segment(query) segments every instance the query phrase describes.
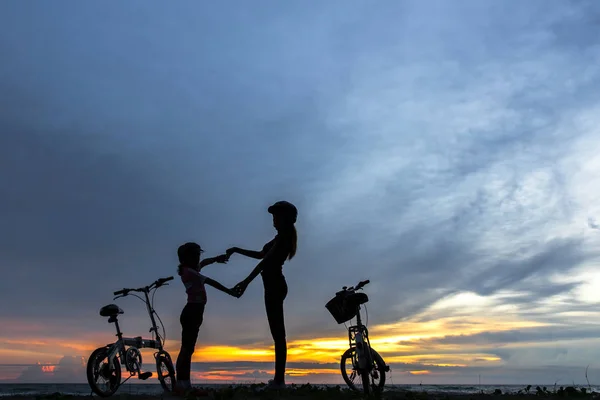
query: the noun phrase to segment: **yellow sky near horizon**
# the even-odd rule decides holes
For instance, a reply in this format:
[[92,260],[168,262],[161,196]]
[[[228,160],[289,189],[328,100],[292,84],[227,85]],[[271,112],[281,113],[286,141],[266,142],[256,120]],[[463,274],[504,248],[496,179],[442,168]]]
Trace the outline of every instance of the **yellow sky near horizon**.
[[[406,320],[388,324],[376,324],[369,327],[371,344],[384,358],[388,364],[404,364],[411,375],[431,375],[433,367],[499,366],[503,364],[502,357],[485,351],[486,347],[470,339],[471,335],[490,334],[539,328],[559,325],[527,318],[515,311],[506,300],[518,294],[506,292],[486,297],[463,291],[440,300],[422,312]],[[66,338],[54,338],[41,335],[27,338],[4,337],[0,334],[0,357],[4,364],[56,364],[65,356],[82,356],[86,358],[95,348],[112,340],[107,332],[96,332],[86,337]],[[339,325],[339,333],[334,336],[317,336],[313,339],[294,339],[293,334],[288,333],[288,362],[298,362],[328,364],[338,364],[341,355],[348,347],[347,334],[343,325]],[[233,346],[223,343],[203,343],[199,341],[193,362],[273,362],[273,347],[262,343]],[[208,372],[195,372],[197,378],[203,380],[230,381],[247,376],[254,371],[241,369],[227,371],[218,368]],[[337,374],[339,370],[324,366],[320,368],[305,369],[297,368],[288,370],[289,376],[300,377]],[[498,343],[498,347],[525,348],[536,348],[537,343],[525,341],[514,343]],[[172,339],[167,344],[167,349],[175,360],[179,349],[179,341]],[[143,350],[145,364],[151,360],[152,350]],[[549,298],[542,302],[550,307],[553,300]],[[447,342],[445,338],[458,338],[463,340]],[[0,379],[15,379],[8,376],[0,376]],[[555,301],[562,303],[566,300],[562,298]]]

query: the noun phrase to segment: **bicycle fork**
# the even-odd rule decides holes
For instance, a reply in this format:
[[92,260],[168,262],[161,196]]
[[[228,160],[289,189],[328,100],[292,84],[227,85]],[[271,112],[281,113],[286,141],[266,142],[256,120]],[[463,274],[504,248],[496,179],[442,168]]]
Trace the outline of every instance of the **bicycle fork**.
[[358,367],[362,370],[366,370],[370,371],[372,368],[372,356],[370,351],[370,346],[368,338],[364,339],[361,333],[356,336],[356,345],[358,361]]
[[358,363],[358,368],[361,370],[365,369],[366,365],[366,361],[364,356],[365,352],[365,344],[363,340],[362,335],[361,333],[357,333],[355,337],[356,349],[357,359]]

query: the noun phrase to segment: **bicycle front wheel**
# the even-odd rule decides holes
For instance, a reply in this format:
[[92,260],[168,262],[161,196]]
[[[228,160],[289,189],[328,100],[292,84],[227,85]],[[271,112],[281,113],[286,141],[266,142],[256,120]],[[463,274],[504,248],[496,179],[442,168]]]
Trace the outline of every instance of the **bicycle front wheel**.
[[[370,371],[361,371],[358,365],[358,358],[356,353],[356,349],[353,347],[345,351],[341,358],[340,366],[342,377],[350,389],[366,393],[373,391],[382,391],[385,385],[386,375],[385,376],[386,367],[382,358],[375,350],[371,348],[373,366]],[[368,382],[365,388],[364,381]]]
[[156,356],[156,363],[158,378],[160,383],[162,387],[165,392],[174,392],[176,384],[175,372],[171,358],[164,353],[162,353]]

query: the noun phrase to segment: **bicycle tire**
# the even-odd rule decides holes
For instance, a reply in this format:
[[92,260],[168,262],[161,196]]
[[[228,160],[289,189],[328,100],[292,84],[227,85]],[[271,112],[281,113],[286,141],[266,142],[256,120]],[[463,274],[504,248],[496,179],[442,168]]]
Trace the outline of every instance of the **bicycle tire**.
[[[373,389],[379,392],[383,391],[386,379],[386,366],[384,361],[377,351],[372,348],[371,349],[372,358],[375,364],[375,371],[377,372],[379,381]],[[353,346],[345,351],[341,358],[340,365],[341,374],[348,387],[355,391],[364,391],[364,388],[359,388],[350,378],[346,369],[346,360],[350,359],[350,360],[354,361],[354,353],[356,350]],[[353,374],[355,379],[358,372],[355,370],[356,366],[353,361]],[[371,385],[369,384],[367,390],[366,394],[371,391]],[[362,384],[363,377],[361,374],[360,378]],[[372,371],[369,375],[369,378],[373,375]]]
[[[176,387],[176,379],[174,367],[171,358],[166,353],[160,353],[156,358],[156,365],[158,378],[160,383],[162,387],[165,392],[174,392]],[[168,375],[164,375],[163,366],[167,369]]]
[[370,388],[371,384],[370,379],[371,376],[369,372],[370,371],[364,370],[362,371],[361,372],[361,379],[363,392],[365,396],[369,396],[370,392]]
[[[113,363],[114,369],[112,374],[107,378],[107,374],[108,362],[100,365],[108,355],[108,348],[104,347],[100,347],[93,351],[88,359],[86,370],[87,379],[92,391],[99,396],[104,398],[112,396],[119,388],[121,380],[121,366],[118,357],[113,357]],[[102,390],[96,380],[100,375],[101,373],[104,378],[108,380],[109,385],[107,390]]]

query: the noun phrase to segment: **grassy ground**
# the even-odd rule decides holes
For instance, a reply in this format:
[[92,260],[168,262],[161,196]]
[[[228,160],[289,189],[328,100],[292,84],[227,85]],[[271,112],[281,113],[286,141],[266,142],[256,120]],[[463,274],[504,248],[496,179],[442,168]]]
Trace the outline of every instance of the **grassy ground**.
[[[283,391],[259,391],[261,385],[250,385],[252,386],[234,387],[215,390],[208,389],[211,396],[185,399],[190,400],[210,399],[219,400],[239,400],[243,399],[256,400],[290,400],[294,399],[315,400],[348,400],[365,398],[360,394],[341,387],[319,388],[309,385],[293,386]],[[509,400],[533,400],[533,398],[541,398],[549,400],[582,399],[600,399],[600,393],[591,393],[584,388],[576,388],[570,387],[556,392],[545,391],[541,389],[525,390],[520,393],[504,394],[498,391],[494,393],[456,394],[448,394],[437,392],[433,393],[398,390],[386,391],[379,396],[373,398],[389,400]],[[90,400],[90,396],[72,396],[55,393],[42,396],[12,396],[2,397],[2,400]],[[109,398],[115,400],[173,400],[178,398],[170,395],[134,395],[118,393]],[[102,399],[94,395],[97,400]]]

